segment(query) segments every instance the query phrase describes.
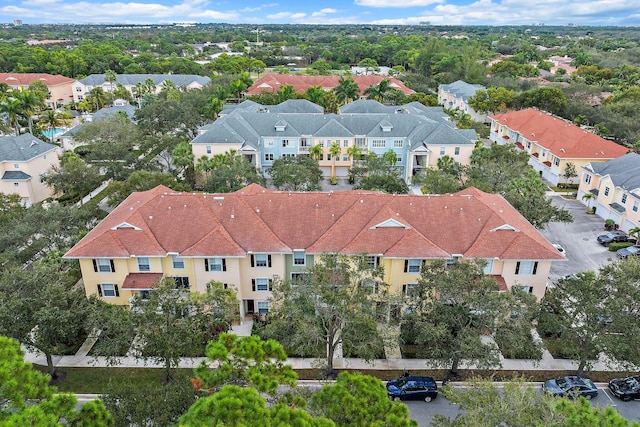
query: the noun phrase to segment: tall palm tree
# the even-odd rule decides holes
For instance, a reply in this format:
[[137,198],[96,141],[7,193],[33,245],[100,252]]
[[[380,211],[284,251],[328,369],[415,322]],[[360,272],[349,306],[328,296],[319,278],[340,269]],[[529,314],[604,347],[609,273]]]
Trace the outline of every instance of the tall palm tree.
[[320,86],[316,85],[315,85],[308,88],[305,93],[305,98],[309,101],[316,104],[321,105],[322,102],[324,97],[324,91]]
[[146,78],[143,84],[144,90],[145,88],[145,93],[151,94],[155,94],[156,90],[156,86],[152,78]]
[[22,116],[27,119],[28,123],[29,131],[33,135],[33,116],[39,111],[44,108],[44,103],[39,97],[29,90],[22,90],[17,93],[17,98],[20,102],[22,110]]
[[289,84],[285,84],[285,85],[281,87],[277,94],[279,102],[283,102],[294,97],[295,92],[293,86]]
[[5,113],[9,119],[10,125],[14,127],[16,135],[19,135],[20,126],[19,125],[19,119],[22,114],[22,106],[20,101],[16,98],[12,96],[7,96],[0,104],[0,112]]
[[116,72],[110,69],[109,69],[105,71],[104,76],[105,81],[109,83],[109,93],[112,93],[113,91],[114,82],[117,80],[117,76]]
[[341,153],[341,150],[339,142],[335,141],[333,141],[333,142],[329,149],[329,153],[331,154],[331,171],[330,176],[332,183],[333,183],[336,178],[336,168],[335,164],[336,160],[336,157],[339,157]]
[[50,132],[49,136],[50,142],[54,143],[53,142],[53,129],[54,129],[62,125],[62,121],[59,115],[56,111],[50,110],[45,111],[44,123]]
[[587,211],[588,213],[591,208],[591,200],[594,199],[595,199],[595,195],[593,193],[587,192],[582,196],[582,200],[584,200],[587,204]]
[[141,104],[141,100],[145,92],[145,88],[143,83],[139,82],[138,81],[132,89],[133,96],[135,97],[138,103],[138,108],[140,108]]
[[203,109],[204,113],[216,120],[223,106],[223,101],[213,95],[209,98],[208,102]]
[[106,105],[107,99],[107,95],[101,87],[95,87],[90,90],[89,94],[87,97],[87,99],[93,108],[92,109],[94,112],[100,109]]
[[375,86],[371,86],[364,91],[364,94],[369,98],[375,99],[380,102],[383,102],[386,94],[391,90],[390,84],[390,80],[386,79],[382,79],[379,84]]
[[337,97],[344,100],[343,105],[348,103],[352,100],[356,99],[360,91],[359,87],[351,76],[345,77],[344,76],[339,78],[338,84],[333,90]]
[[314,144],[316,145],[311,146],[309,150],[309,156],[313,159],[318,160],[322,159],[323,153],[323,147],[318,144]]
[[348,157],[351,161],[351,165],[353,166],[355,162],[355,161],[360,159],[363,153],[363,152],[362,148],[356,145],[352,145],[347,148],[346,152],[348,156]]
[[382,159],[386,161],[390,166],[395,166],[397,162],[397,157],[396,153],[392,150],[390,149],[382,155]]

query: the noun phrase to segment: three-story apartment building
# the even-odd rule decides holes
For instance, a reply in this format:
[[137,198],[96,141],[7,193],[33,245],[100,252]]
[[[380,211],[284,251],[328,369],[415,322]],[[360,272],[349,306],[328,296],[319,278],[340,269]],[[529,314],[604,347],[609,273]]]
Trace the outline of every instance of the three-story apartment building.
[[95,294],[112,303],[126,306],[134,295],[145,296],[161,277],[173,277],[178,288],[202,293],[212,279],[237,289],[242,315],[268,312],[272,281],[276,278],[292,279],[301,274],[321,256],[328,253],[365,256],[370,264],[384,267],[384,281],[390,284],[392,292],[409,292],[418,280],[421,265],[438,259],[452,263],[477,258],[486,260],[485,274],[493,276],[503,291],[520,285],[539,298],[543,296],[552,262],[564,259],[553,246],[502,197],[471,188],[455,194],[425,196],[419,195],[395,195],[364,191],[326,192],[289,192],[268,190],[253,184],[237,192],[223,194],[177,193],[164,186],[131,195],[68,252],[64,258],[79,260],[87,296]]

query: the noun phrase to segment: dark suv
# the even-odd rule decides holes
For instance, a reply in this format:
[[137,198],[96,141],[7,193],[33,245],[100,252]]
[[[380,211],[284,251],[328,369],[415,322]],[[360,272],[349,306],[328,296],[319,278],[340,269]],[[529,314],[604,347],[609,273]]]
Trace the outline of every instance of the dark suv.
[[386,386],[389,398],[397,401],[404,400],[424,400],[425,402],[429,402],[437,397],[438,394],[436,382],[432,377],[405,375],[397,379],[389,381]]
[[613,242],[625,242],[629,241],[629,237],[621,230],[615,230],[603,235],[598,236],[597,239],[598,242],[603,245],[606,246]]

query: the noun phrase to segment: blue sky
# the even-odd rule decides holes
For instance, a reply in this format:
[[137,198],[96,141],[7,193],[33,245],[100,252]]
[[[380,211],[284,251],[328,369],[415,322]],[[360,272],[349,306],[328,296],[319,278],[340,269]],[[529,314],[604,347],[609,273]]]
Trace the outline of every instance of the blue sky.
[[121,23],[136,24],[181,22],[266,24],[275,23],[304,24],[353,24],[414,25],[425,21],[435,25],[560,25],[571,23],[578,25],[640,25],[640,0],[389,0],[331,0],[315,1],[293,0],[268,0],[264,2],[248,0],[119,0],[1,0],[0,5],[0,22],[11,22],[15,19],[21,19],[25,24],[46,23]]

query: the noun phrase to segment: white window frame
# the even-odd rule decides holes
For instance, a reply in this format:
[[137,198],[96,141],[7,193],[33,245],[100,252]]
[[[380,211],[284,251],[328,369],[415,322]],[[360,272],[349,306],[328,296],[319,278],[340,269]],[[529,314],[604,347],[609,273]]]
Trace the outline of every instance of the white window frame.
[[560,162],[560,159],[557,157],[555,157],[554,161],[554,165],[557,166],[559,166]]
[[[304,250],[294,250],[293,253],[293,265],[298,266],[305,266],[306,264],[306,254]],[[301,254],[301,259],[300,257]]]
[[176,270],[181,270],[185,269],[185,263],[184,258],[180,257],[176,255],[172,255],[172,268]]
[[259,314],[268,314],[269,310],[269,302],[267,301],[257,301],[256,307],[258,311]]
[[638,212],[639,205],[638,201],[634,201],[633,203],[632,210],[634,212]]
[[621,204],[625,205],[627,200],[627,194],[625,193],[623,193],[621,197]]
[[439,155],[441,156],[445,155],[446,151],[446,147],[440,147]]
[[264,153],[264,161],[274,161],[274,154],[272,153]]
[[485,274],[492,274],[493,269],[494,259],[488,258],[489,259],[485,259],[486,263],[484,267],[483,272]]
[[137,257],[138,271],[141,272],[149,272],[151,271],[150,264],[150,258],[148,257]]
[[454,155],[456,155],[456,156],[460,154],[460,147],[455,147],[454,150]]
[[222,272],[223,270],[223,264],[222,259],[223,258],[219,257],[208,258],[209,272]]
[[585,183],[590,184],[591,180],[591,175],[590,175],[587,173],[585,173],[584,180]]
[[608,196],[610,191],[610,188],[607,186],[605,186],[604,191],[604,196]]
[[410,259],[408,260],[407,269],[407,273],[420,273],[420,271],[423,261],[422,259]]
[[403,285],[404,291],[404,296],[406,297],[410,297],[412,296],[411,293],[416,290],[417,284],[418,283],[407,283]]
[[106,258],[97,258],[96,261],[97,271],[100,273],[112,273],[111,264],[111,260]]
[[[101,283],[102,297],[107,298],[114,298],[116,297],[115,288],[115,284],[111,283]],[[111,292],[111,295],[106,294]],[[107,289],[110,287],[110,290]]]
[[267,268],[268,266],[268,254],[264,253],[258,253],[254,254],[254,264],[256,268]]
[[382,139],[376,139],[372,140],[372,148],[386,148],[386,141]]
[[[268,292],[269,290],[269,279],[267,278],[256,278],[255,281],[256,292]],[[262,287],[263,289],[260,288]]]
[[[537,274],[537,267],[536,265],[537,261],[529,260],[522,260],[517,262],[516,267],[517,271],[516,275],[521,276],[527,276],[534,275],[534,268]],[[518,266],[519,263],[519,268]]]
[[404,140],[399,139],[395,139],[393,143],[394,148],[404,148]]
[[349,140],[345,139],[344,141],[343,139],[343,148],[347,148],[349,145]]
[[212,154],[212,149],[210,145],[207,145],[206,148],[206,154]]
[[524,284],[516,284],[518,285],[514,285],[514,287],[518,287],[522,289],[526,292],[529,293],[533,293],[533,286],[528,285]]

